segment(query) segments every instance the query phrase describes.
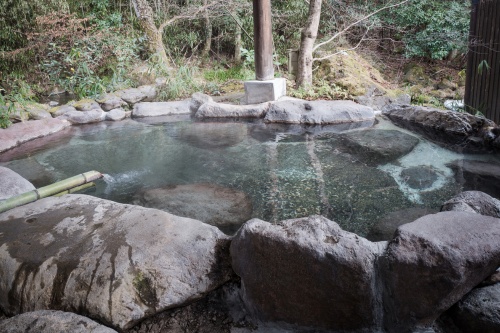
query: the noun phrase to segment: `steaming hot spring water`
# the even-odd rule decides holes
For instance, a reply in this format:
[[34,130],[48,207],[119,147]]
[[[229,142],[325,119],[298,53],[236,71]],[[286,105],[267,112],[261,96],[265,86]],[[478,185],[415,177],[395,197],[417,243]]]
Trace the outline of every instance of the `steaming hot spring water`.
[[474,160],[498,163],[499,157],[492,155],[463,155],[440,147],[381,118],[375,122],[326,126],[307,127],[296,125],[266,124],[260,121],[246,122],[196,122],[186,117],[170,117],[73,127],[67,135],[50,139],[48,144],[26,153],[20,151],[4,159],[0,164],[14,170],[39,187],[91,170],[96,170],[106,174],[87,194],[114,201],[162,209],[177,215],[191,217],[215,225],[228,234],[234,233],[247,219],[256,218],[271,222],[320,214],[338,223],[342,228],[373,240],[379,240],[372,230],[381,223],[410,222],[423,215],[438,211],[443,203],[464,189],[464,181],[459,166],[469,160]]

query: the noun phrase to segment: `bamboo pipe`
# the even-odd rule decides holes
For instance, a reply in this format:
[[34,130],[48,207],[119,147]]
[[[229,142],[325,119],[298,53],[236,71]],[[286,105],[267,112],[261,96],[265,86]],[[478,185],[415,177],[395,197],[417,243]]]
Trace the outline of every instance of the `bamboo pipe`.
[[79,186],[75,187],[64,191],[53,195],[53,196],[58,197],[66,194],[70,194],[75,193],[80,191],[85,190],[89,188],[94,187],[96,186],[94,182],[90,182]]
[[38,189],[15,196],[1,202],[0,203],[0,213],[2,213],[16,207],[30,203],[46,197],[51,196],[70,189],[93,181],[103,177],[102,173],[95,171],[90,171],[55,183]]

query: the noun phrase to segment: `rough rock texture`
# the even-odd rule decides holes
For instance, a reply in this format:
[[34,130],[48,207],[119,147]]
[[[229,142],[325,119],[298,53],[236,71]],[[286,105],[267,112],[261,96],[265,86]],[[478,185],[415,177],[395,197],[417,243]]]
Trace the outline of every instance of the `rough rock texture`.
[[33,140],[37,138],[44,137],[58,132],[70,126],[70,123],[61,119],[55,119],[47,119],[37,120],[21,123],[11,125],[9,128],[0,130],[0,153],[20,145],[23,143]]
[[373,109],[369,107],[361,105],[351,101],[307,101],[295,99],[288,99],[272,103],[270,108],[265,117],[265,121],[269,122],[288,123],[317,124],[334,124],[369,120],[375,117]]
[[193,94],[191,99],[190,102],[189,107],[191,114],[196,114],[196,113],[202,104],[209,102],[213,102],[213,100],[211,96],[198,92]]
[[500,198],[500,164],[486,162],[467,160],[460,160],[446,165],[453,170],[455,174],[455,178],[458,183],[461,183],[464,191],[482,191],[496,198]]
[[130,104],[135,104],[144,100],[148,97],[144,92],[137,88],[128,88],[130,89],[126,89],[115,92],[115,96],[116,95],[126,102]]
[[461,211],[475,213],[483,215],[495,217],[500,219],[500,201],[492,197],[485,193],[478,191],[467,191],[459,194],[454,197],[443,204],[440,211]]
[[70,123],[74,125],[94,123],[99,122],[104,120],[106,116],[105,112],[101,108],[97,109],[93,109],[89,111],[70,111],[57,118],[62,119],[67,119]]
[[393,122],[399,126],[410,129],[423,135],[429,139],[446,145],[450,148],[461,151],[473,151],[484,148],[493,148],[493,141],[500,131],[492,121],[481,117],[477,117],[467,113],[462,113],[418,106],[398,105],[393,105],[383,110],[383,114]]
[[118,108],[111,110],[105,114],[105,120],[115,121],[119,121],[124,119],[125,117],[126,119],[126,113],[124,109],[122,108]]
[[49,118],[53,118],[50,112],[48,112],[49,107],[47,105],[36,103],[29,103],[23,106],[23,107],[26,112],[28,112],[29,116],[30,119],[37,120]]
[[500,219],[462,212],[442,212],[437,214],[425,216],[412,223],[406,224],[398,228],[394,239],[390,242],[386,251],[379,261],[381,276],[384,286],[385,327],[391,332],[407,332],[415,325],[425,326],[430,324],[442,313],[458,301],[475,286],[493,273],[500,264]]
[[13,196],[17,195],[34,190],[36,188],[30,182],[15,172],[8,168],[0,166],[0,201],[7,199]]
[[153,102],[156,98],[157,94],[156,87],[152,85],[144,85],[136,88],[146,96],[142,101],[143,102]]
[[104,111],[108,111],[126,106],[127,106],[127,103],[119,97],[114,94],[107,94],[105,95],[100,97],[97,101],[100,105],[101,107]]
[[423,190],[431,187],[434,183],[439,177],[438,171],[431,166],[421,165],[423,166],[416,166],[404,169],[401,173],[401,177],[404,181],[410,188],[415,189]]
[[130,328],[141,319],[166,309],[183,305],[201,297],[225,282],[231,277],[228,248],[228,239],[216,228],[192,219],[177,217],[162,211],[120,204],[84,195],[67,195],[59,198],[47,198],[0,214],[0,281],[0,310],[9,315],[43,309],[55,309],[76,312],[123,329]]
[[22,314],[0,322],[0,331],[3,333],[65,333],[116,333],[116,331],[105,326],[99,324],[85,317],[73,313],[67,312],[48,310],[42,310]]
[[212,184],[203,183],[201,184],[179,185],[169,186],[162,188],[151,189],[141,192],[134,203],[146,207],[160,209],[175,215],[192,218],[213,225],[221,227],[228,226],[239,226],[250,219],[252,214],[252,203],[250,199],[244,192]]
[[179,133],[179,139],[193,146],[204,149],[221,148],[234,146],[245,140],[247,133],[247,127],[245,124],[237,123],[208,123],[205,122],[201,123],[193,123],[191,126],[182,128]]
[[136,118],[145,117],[164,116],[169,115],[190,114],[189,105],[189,100],[182,100],[184,101],[162,102],[144,102],[136,104],[132,112],[132,117],[138,117]]
[[231,253],[234,270],[241,278],[245,301],[249,309],[260,319],[267,321],[281,321],[302,326],[333,330],[353,330],[370,329],[377,325],[378,319],[375,313],[375,308],[378,301],[374,293],[374,264],[385,243],[376,244],[356,235],[342,230],[336,223],[318,215],[307,218],[288,220],[275,225],[256,219],[251,220],[242,227],[234,238],[231,245]]
[[444,330],[446,333],[451,332],[458,333],[495,333],[500,332],[500,284],[496,284],[490,286],[474,289],[448,311],[444,315],[446,321],[451,322],[453,329]]
[[196,118],[260,118],[264,117],[270,106],[270,103],[264,103],[252,105],[237,105],[227,104],[212,102],[207,102],[200,106],[198,110],[195,115]]
[[409,153],[421,140],[411,135],[406,134],[396,130],[367,129],[362,131],[357,131],[341,135],[341,142],[344,147],[343,149],[346,150],[368,165],[372,165],[385,164]]
[[76,108],[72,107],[74,106],[67,105],[63,105],[61,106],[57,106],[50,109],[49,108],[49,112],[54,116],[52,117],[58,117],[70,111],[76,111]]
[[355,99],[357,103],[367,106],[371,107],[375,110],[380,111],[389,105],[395,104],[400,105],[411,105],[411,96],[408,94],[404,94],[389,96],[386,92],[381,90],[374,86],[368,89],[365,95],[356,97]]
[[402,210],[391,212],[381,218],[376,223],[371,229],[366,238],[372,241],[388,241],[392,239],[397,228],[403,224],[410,223],[425,215],[436,213],[438,211],[427,208],[412,207]]
[[100,109],[100,104],[95,101],[91,99],[84,99],[73,103],[72,106],[75,107],[76,110],[81,111],[89,111],[97,109]]

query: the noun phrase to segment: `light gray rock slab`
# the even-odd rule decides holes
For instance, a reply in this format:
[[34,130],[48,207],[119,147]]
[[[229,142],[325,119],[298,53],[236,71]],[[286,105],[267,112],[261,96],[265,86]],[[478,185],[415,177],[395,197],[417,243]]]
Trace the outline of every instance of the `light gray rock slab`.
[[228,250],[230,239],[214,227],[192,219],[178,217],[159,210],[121,204],[84,195],[67,195],[59,198],[51,197],[0,214],[0,284],[0,310],[9,315],[44,309],[54,309],[77,312],[123,330],[131,327],[142,319],[167,309],[184,305],[197,299],[226,282],[232,275]]
[[189,105],[189,100],[181,100],[183,101],[161,102],[147,102],[137,103],[134,107],[132,113],[132,117],[139,118],[146,117],[150,117],[171,115],[190,114]]
[[398,228],[385,253],[379,260],[379,267],[384,287],[385,325],[389,332],[405,332],[414,326],[430,326],[434,320],[495,271],[500,264],[500,219],[464,212],[442,212],[437,214],[428,215]]
[[34,190],[36,189],[30,182],[15,172],[8,168],[0,166],[0,201],[7,199],[13,196],[17,195]]
[[126,118],[126,113],[124,109],[122,108],[118,108],[111,110],[108,112],[106,112],[105,119],[105,120],[118,121],[122,120]]
[[104,120],[106,116],[105,112],[101,108],[97,109],[93,109],[89,111],[70,111],[57,118],[61,119],[65,119],[74,125],[86,124],[99,122]]
[[143,92],[137,88],[128,88],[130,89],[126,89],[115,92],[115,95],[119,96],[121,99],[130,104],[135,104],[144,100],[147,98],[147,95]]
[[475,213],[483,215],[495,217],[500,219],[500,201],[496,199],[485,193],[478,191],[467,191],[461,193],[457,195],[451,199],[445,202],[441,208],[441,211],[461,211]]
[[0,322],[0,331],[3,333],[117,333],[116,331],[105,326],[98,324],[90,319],[73,313],[67,312],[48,310],[41,310],[32,312],[24,313]]
[[33,109],[29,111],[29,115],[30,119],[37,120],[52,118],[52,116],[48,111],[39,109]]
[[374,329],[378,318],[376,307],[377,299],[374,292],[375,278],[374,266],[377,257],[383,252],[385,243],[373,243],[354,234],[344,231],[334,222],[320,216],[283,221],[275,225],[256,219],[251,220],[243,225],[234,238],[231,245],[231,253],[234,271],[241,277],[244,300],[253,315],[262,321],[284,322],[301,326],[336,331],[357,331]]
[[269,122],[288,123],[297,123],[313,125],[326,124],[336,124],[371,120],[375,118],[374,110],[370,107],[364,106],[351,101],[308,101],[287,99],[278,101],[272,103],[270,108],[265,117],[265,121]]
[[214,102],[213,98],[211,96],[204,94],[200,92],[197,92],[192,95],[189,106],[191,114],[196,114],[196,113],[202,104],[209,102]]
[[218,227],[239,226],[250,219],[252,214],[252,201],[245,193],[237,190],[220,186],[215,184],[203,183],[194,184],[170,186],[146,190],[138,194],[134,203],[146,207],[160,209],[175,215],[192,218]]
[[36,120],[11,125],[9,128],[0,130],[0,153],[18,146],[29,141],[56,133],[70,126],[69,122],[61,119],[47,118],[48,119]]
[[119,97],[114,94],[107,94],[105,95],[100,97],[97,101],[100,105],[101,107],[104,111],[108,111],[126,106],[127,106],[127,103]]
[[227,104],[212,102],[207,102],[200,106],[198,110],[195,115],[196,118],[260,118],[264,117],[270,106],[270,103],[266,103],[250,105],[237,105]]

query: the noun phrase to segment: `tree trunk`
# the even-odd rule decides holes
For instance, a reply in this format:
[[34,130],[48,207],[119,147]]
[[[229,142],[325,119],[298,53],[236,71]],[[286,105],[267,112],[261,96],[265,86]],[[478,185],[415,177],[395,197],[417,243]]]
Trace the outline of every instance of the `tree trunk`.
[[236,24],[234,35],[234,48],[235,46],[234,55],[234,60],[237,64],[241,63],[241,58],[242,38],[242,30],[239,24]]
[[155,61],[161,64],[168,66],[169,62],[165,49],[162,38],[163,33],[163,29],[158,29],[154,22],[154,16],[153,11],[151,7],[146,0],[132,0],[133,5],[141,27],[146,35],[148,43],[148,49],[152,55]]
[[[209,54],[211,49],[212,33],[212,23],[209,15],[209,11],[207,8],[204,12],[205,28],[205,40],[204,47],[202,53],[202,57],[207,57]],[[207,6],[207,1],[209,0],[204,0],[203,3],[204,6]]]
[[297,86],[302,87],[311,86],[313,77],[312,75],[313,57],[313,47],[316,40],[319,26],[322,0],[310,0],[308,18],[305,26],[301,33],[301,39],[299,51],[297,81]]

